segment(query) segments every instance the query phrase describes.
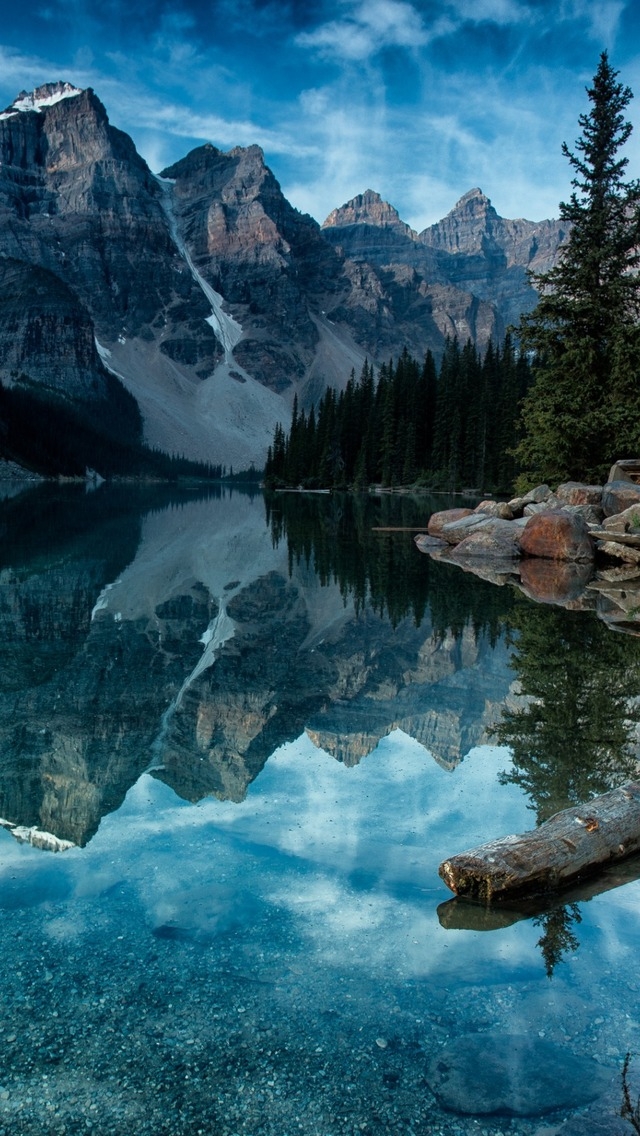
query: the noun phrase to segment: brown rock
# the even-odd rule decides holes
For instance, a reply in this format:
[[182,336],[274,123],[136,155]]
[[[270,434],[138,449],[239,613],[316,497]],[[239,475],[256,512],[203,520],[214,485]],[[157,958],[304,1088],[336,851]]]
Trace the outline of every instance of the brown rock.
[[586,523],[582,517],[560,510],[550,510],[537,514],[530,518],[520,537],[520,548],[524,555],[555,560],[576,561],[591,561],[594,556],[594,546]]
[[538,558],[524,558],[520,565],[520,577],[523,591],[537,602],[550,604],[565,605],[576,600],[584,591],[591,577],[591,565],[587,562],[571,562]]
[[575,482],[567,482],[558,486],[556,490],[556,495],[558,499],[562,504],[573,505],[590,505],[599,506],[602,500],[603,488],[601,485],[591,485]]
[[472,510],[468,508],[456,508],[433,513],[428,522],[427,531],[430,536],[440,536],[444,525],[472,514]]
[[602,506],[607,517],[623,512],[635,504],[640,506],[640,486],[630,481],[624,480],[616,480],[607,483],[604,487],[602,502]]

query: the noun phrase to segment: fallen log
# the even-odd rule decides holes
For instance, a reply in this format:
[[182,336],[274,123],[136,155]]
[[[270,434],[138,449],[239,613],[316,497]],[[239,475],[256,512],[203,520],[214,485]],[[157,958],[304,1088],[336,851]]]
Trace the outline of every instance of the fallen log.
[[510,835],[456,855],[442,862],[439,868],[439,875],[455,894],[478,899],[485,903],[521,896],[552,892],[570,882],[598,871],[604,866],[640,851],[640,782],[634,780],[583,805],[561,811],[536,829],[517,835]]
[[588,902],[595,897],[640,879],[640,856],[634,855],[621,862],[611,864],[592,877],[570,883],[566,887],[552,893],[522,896],[504,900],[492,905],[462,896],[456,896],[438,904],[437,913],[440,924],[445,930],[469,930],[485,932],[507,928],[519,922],[539,917],[564,906]]

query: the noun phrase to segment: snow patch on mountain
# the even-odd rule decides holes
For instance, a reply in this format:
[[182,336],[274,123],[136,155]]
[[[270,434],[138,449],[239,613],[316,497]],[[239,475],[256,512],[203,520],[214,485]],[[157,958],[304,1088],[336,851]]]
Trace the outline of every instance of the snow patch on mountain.
[[43,85],[30,92],[22,91],[11,105],[0,116],[0,120],[12,117],[17,113],[34,111],[40,113],[43,109],[51,106],[65,99],[76,97],[83,93],[81,89],[77,88],[66,82],[57,82]]

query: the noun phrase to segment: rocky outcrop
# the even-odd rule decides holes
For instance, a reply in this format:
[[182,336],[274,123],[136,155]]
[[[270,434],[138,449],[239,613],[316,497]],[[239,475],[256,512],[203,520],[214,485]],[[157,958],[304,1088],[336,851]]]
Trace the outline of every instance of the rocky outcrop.
[[48,269],[61,278],[91,312],[98,336],[106,341],[140,333],[180,300],[207,314],[205,301],[175,261],[175,251],[161,206],[161,189],[129,137],[110,125],[104,106],[90,88],[50,102],[67,84],[50,84],[33,92],[32,104],[17,110],[10,106],[0,117],[0,250],[13,257]]
[[[536,601],[596,612],[604,621],[620,630],[640,636],[640,502],[606,518],[602,506],[605,500],[623,502],[640,488],[632,479],[629,470],[640,473],[640,463],[630,459],[612,466],[613,481],[603,487],[572,482],[559,485],[554,493],[548,485],[539,485],[524,495],[509,501],[505,508],[514,520],[502,519],[500,503],[482,501],[473,513],[464,509],[434,513],[428,522],[428,535],[418,534],[414,540],[419,551],[454,564],[498,585],[514,584]],[[611,560],[619,562],[616,567],[609,567]]]
[[5,386],[24,385],[73,401],[100,403],[108,400],[110,387],[109,378],[96,349],[93,323],[88,312],[68,286],[58,276],[47,270],[5,257],[0,259],[0,375]]

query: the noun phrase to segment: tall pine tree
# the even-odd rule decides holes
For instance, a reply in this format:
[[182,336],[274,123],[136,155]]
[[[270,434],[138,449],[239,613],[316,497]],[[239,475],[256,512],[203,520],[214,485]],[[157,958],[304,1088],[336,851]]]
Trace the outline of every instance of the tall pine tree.
[[561,219],[571,227],[555,268],[533,279],[541,294],[537,307],[521,321],[520,334],[524,346],[538,358],[534,383],[523,405],[523,436],[516,451],[523,473],[519,484],[568,479],[600,479],[614,459],[638,452],[640,440],[637,400],[640,390],[640,329],[638,320],[640,305],[640,182],[623,180],[628,158],[618,155],[633,130],[624,113],[633,96],[631,90],[620,83],[604,52],[592,85],[587,91],[592,109],[578,118],[582,132],[572,153],[565,143],[562,150],[575,172],[571,199],[560,205]]

